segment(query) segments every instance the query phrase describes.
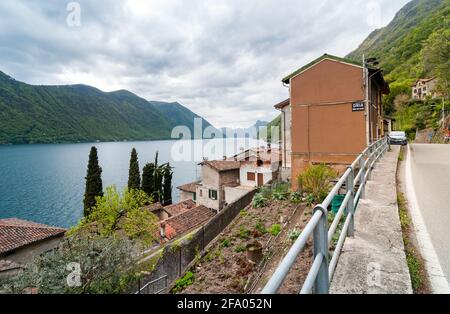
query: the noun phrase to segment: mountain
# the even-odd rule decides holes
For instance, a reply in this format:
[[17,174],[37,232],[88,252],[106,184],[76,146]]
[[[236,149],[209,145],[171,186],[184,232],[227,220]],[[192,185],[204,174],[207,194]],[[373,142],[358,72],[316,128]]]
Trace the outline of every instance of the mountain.
[[267,138],[269,142],[270,141],[272,136],[271,134],[272,132],[272,128],[274,127],[278,127],[279,133],[280,131],[278,140],[282,139],[281,138],[281,115],[278,115],[278,116],[271,121],[272,122],[267,123],[265,127],[260,130],[258,134],[259,138],[263,138],[261,139]]
[[450,17],[450,1],[446,0],[415,0],[408,3],[396,14],[394,18],[386,27],[373,31],[364,42],[358,48],[346,57],[356,60],[361,61],[363,54],[367,57],[376,57],[384,71],[386,79],[390,84],[391,89],[391,93],[385,101],[388,106],[387,111],[393,111],[393,103],[396,96],[401,93],[405,93],[409,95],[411,91],[411,86],[418,78],[430,76],[433,73],[423,64],[422,55],[424,50],[428,44],[428,40],[433,36],[449,29]]
[[212,130],[216,130],[209,122],[180,104],[179,102],[170,103],[155,101],[149,101],[150,105],[151,104],[167,117],[172,126],[188,126],[192,135],[194,131],[194,119],[201,119],[202,123],[202,129],[204,130],[208,127],[212,127],[211,131]]
[[221,128],[222,135],[223,134],[227,135],[234,134],[238,134],[236,135],[241,136],[245,137],[248,136],[254,138],[256,138],[256,134],[257,135],[259,130],[265,127],[268,123],[269,122],[258,120],[257,120],[255,124],[246,128],[234,128],[236,129],[225,127]]
[[[111,92],[104,92],[91,86],[81,85],[51,86],[35,86],[17,81],[0,71],[0,144],[77,142],[100,141],[146,140],[170,139],[172,128],[178,125],[185,125],[192,129],[194,116],[198,116],[178,103],[150,102],[126,90]],[[203,127],[210,126],[209,122],[203,119]]]

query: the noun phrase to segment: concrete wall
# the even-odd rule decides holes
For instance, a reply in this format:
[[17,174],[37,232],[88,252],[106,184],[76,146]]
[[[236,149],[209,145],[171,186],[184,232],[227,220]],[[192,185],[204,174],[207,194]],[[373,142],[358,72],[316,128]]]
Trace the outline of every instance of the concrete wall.
[[[257,190],[252,190],[239,199],[226,207],[204,226],[199,229],[189,238],[178,243],[176,241],[169,244],[164,248],[161,258],[159,259],[151,273],[142,278],[140,282],[131,292],[139,291],[139,284],[143,287],[146,283],[164,276],[168,277],[167,281],[170,287],[177,279],[184,275],[187,270],[191,267],[196,256],[202,254],[209,243],[221,233],[239,213],[243,209],[251,202]],[[142,292],[151,294],[165,287],[165,281],[161,280],[149,286],[147,290]],[[157,256],[159,253],[155,253]]]
[[[294,190],[297,182],[296,177],[308,166],[315,163],[325,163],[339,167],[347,164],[354,160],[359,153],[365,149],[367,143],[365,111],[352,111],[352,103],[364,100],[365,96],[363,84],[363,72],[361,67],[346,64],[325,59],[309,69],[291,79],[290,93],[291,97],[292,127],[292,137],[291,176]],[[372,131],[375,135],[377,131],[377,112],[375,108],[373,115]]]
[[[226,186],[231,187],[235,187],[239,185],[239,169],[232,170],[219,172],[208,165],[204,165],[202,168],[202,181],[201,185],[197,189],[196,195],[197,199],[196,201],[197,205],[203,205],[209,208],[217,210],[221,210],[226,202],[224,188]],[[211,189],[217,191],[217,200],[209,199],[209,190]]]
[[291,109],[291,105],[284,107],[281,111],[281,143],[282,163],[282,167],[287,168],[291,168],[291,153],[292,147],[291,132],[292,116]]
[[180,198],[180,202],[187,200],[194,200],[194,193],[180,190],[180,194],[179,192]]
[[[270,165],[261,167],[257,167],[255,163],[246,163],[241,166],[240,173],[240,181],[242,186],[255,187],[257,187],[258,174],[263,174],[263,184],[267,184],[269,182],[273,179],[273,173],[270,167]],[[248,172],[255,173],[255,180],[253,181],[247,180],[247,174]]]
[[5,256],[0,256],[0,259],[4,258],[20,264],[25,264],[29,262],[34,256],[37,256],[45,252],[50,251],[56,248],[59,244],[63,237],[62,235],[58,237],[49,239],[28,245],[22,248],[16,250],[13,254]]
[[224,187],[225,201],[227,204],[231,204],[245,195],[251,191],[247,188],[237,187]]

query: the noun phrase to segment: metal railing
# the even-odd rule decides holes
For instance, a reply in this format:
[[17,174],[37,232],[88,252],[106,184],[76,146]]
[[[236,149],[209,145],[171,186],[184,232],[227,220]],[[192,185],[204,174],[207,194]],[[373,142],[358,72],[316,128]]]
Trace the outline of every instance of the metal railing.
[[[277,292],[296,260],[298,256],[303,250],[307,242],[311,235],[313,236],[313,253],[314,257],[313,262],[306,279],[301,289],[300,294],[308,294],[312,292],[319,294],[325,294],[329,293],[329,289],[342,247],[347,236],[354,236],[354,214],[356,210],[360,199],[365,198],[365,188],[367,180],[370,180],[371,173],[375,163],[388,148],[388,138],[386,137],[377,141],[365,149],[354,161],[347,169],[321,204],[315,206],[312,217],[277,268],[272,276],[262,291],[262,294],[273,294]],[[334,198],[344,186],[346,192],[342,203],[329,229],[328,228],[328,208]],[[329,245],[332,241],[333,237],[344,214],[346,211],[346,216],[345,221],[334,251],[330,261],[329,260]]]
[[[139,290],[134,294],[159,294],[163,292],[167,289],[168,285],[168,275],[164,275],[147,283],[144,286],[140,287],[140,279],[139,282]],[[155,284],[163,280],[164,280],[164,284],[162,288],[159,288],[159,290],[155,291]],[[153,291],[149,292],[151,287]]]

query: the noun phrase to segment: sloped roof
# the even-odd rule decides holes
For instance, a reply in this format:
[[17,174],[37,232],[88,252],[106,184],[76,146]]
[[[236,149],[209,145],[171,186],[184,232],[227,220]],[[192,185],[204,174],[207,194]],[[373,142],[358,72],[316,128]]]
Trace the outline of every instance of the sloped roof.
[[163,209],[163,207],[161,203],[160,202],[156,202],[156,203],[151,204],[144,207],[144,209],[145,209],[151,212],[157,211],[161,209]]
[[208,165],[213,168],[219,171],[226,171],[238,169],[240,168],[240,163],[239,161],[229,160],[213,160],[211,161],[205,161],[200,164],[201,165]]
[[185,212],[195,207],[197,205],[196,204],[193,200],[189,199],[175,204],[164,207],[164,210],[171,216],[175,216]]
[[290,98],[287,99],[279,103],[274,106],[277,109],[281,109],[289,105],[290,105]]
[[166,238],[172,239],[189,231],[195,228],[200,226],[208,221],[215,216],[216,212],[202,205],[196,207],[182,213],[176,216],[169,218],[161,223],[161,225],[165,225],[165,230]]
[[0,219],[0,255],[22,247],[39,241],[58,236],[62,236],[66,231],[66,229],[54,227],[46,225],[23,220],[15,218]]
[[[282,81],[284,83],[289,83],[289,80],[293,77],[307,69],[320,62],[325,59],[328,59],[357,66],[362,67],[362,62],[356,61],[351,59],[339,57],[325,53],[325,54],[302,67],[283,78]],[[377,68],[371,67],[370,66],[367,68],[371,69],[375,69]]]
[[191,193],[195,193],[197,188],[200,185],[200,181],[197,181],[193,182],[179,186],[176,188],[182,191],[191,192]]

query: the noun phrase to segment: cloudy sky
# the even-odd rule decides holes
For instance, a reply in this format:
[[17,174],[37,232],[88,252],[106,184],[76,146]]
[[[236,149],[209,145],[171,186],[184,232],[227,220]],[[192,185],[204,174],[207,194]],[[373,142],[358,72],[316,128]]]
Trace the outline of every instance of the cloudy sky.
[[0,0],[0,70],[19,80],[32,84],[71,84],[80,83],[92,85],[105,91],[127,89],[149,100],[178,101],[204,117],[217,127],[242,127],[251,125],[258,119],[269,120],[277,115],[272,105],[288,97],[288,90],[279,82],[283,76],[324,53],[329,53],[344,56],[356,48],[373,29],[386,25],[408,0],[213,0],[86,0],[74,2],[61,0],[36,1],[32,0]]

